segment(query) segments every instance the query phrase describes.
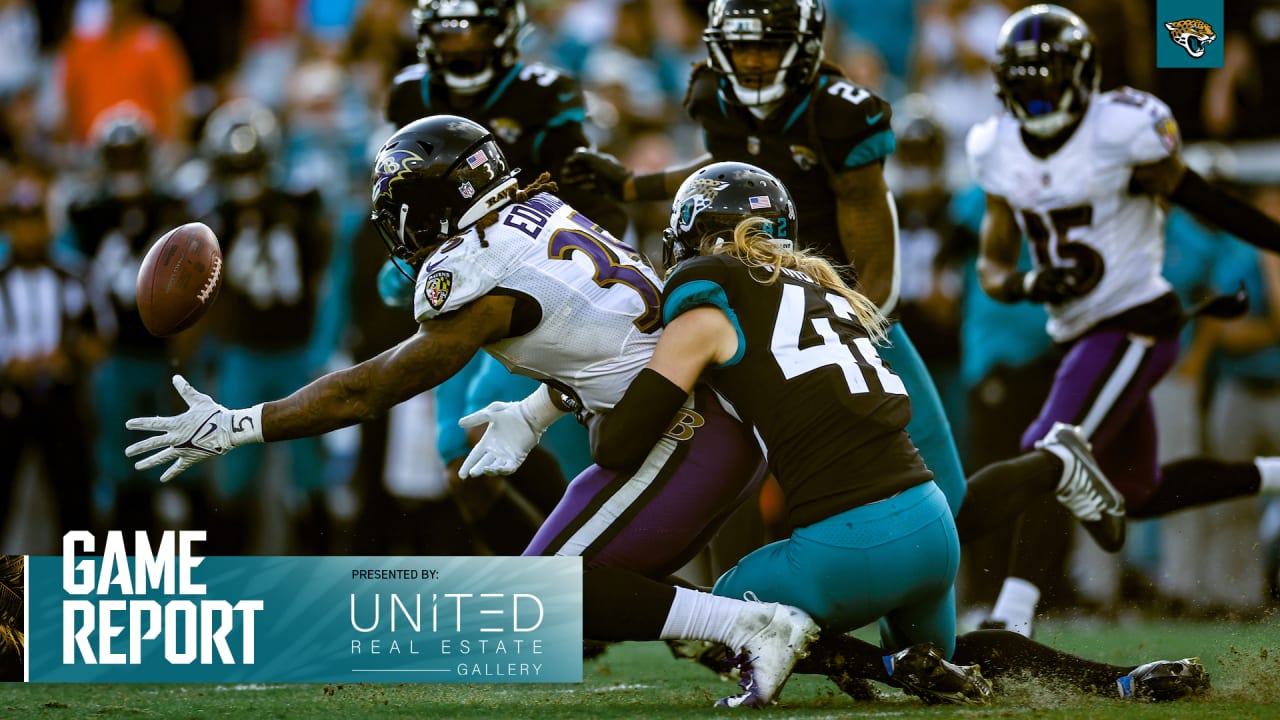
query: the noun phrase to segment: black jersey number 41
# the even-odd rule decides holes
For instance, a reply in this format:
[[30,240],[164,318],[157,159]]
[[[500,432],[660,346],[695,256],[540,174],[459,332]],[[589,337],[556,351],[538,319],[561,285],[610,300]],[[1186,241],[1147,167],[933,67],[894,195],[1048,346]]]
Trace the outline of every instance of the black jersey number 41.
[[[871,340],[865,337],[854,338],[850,344],[846,344],[832,327],[828,317],[807,318],[805,310],[804,288],[794,285],[784,285],[778,316],[775,322],[771,344],[771,351],[785,378],[789,380],[827,366],[836,366],[841,370],[851,394],[862,394],[870,391],[863,367],[872,367],[883,391],[890,394],[906,395],[907,391],[901,379],[885,366]],[[824,298],[835,316],[857,324],[857,319],[848,301],[840,295],[827,293]],[[815,333],[824,341],[820,344],[801,348],[799,343],[805,322],[810,322]]]

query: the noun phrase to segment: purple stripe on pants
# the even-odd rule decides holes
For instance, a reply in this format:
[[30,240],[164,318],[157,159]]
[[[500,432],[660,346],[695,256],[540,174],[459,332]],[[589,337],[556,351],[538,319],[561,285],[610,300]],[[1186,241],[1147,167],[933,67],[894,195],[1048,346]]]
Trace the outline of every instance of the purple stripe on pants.
[[[750,497],[763,477],[766,465],[748,427],[728,415],[713,394],[699,387],[694,408],[704,421],[688,440],[679,441],[664,465],[619,473],[592,464],[569,484],[565,494],[526,549],[524,555],[582,554],[585,568],[612,567],[635,571],[653,578],[664,578],[679,569],[703,548],[736,507]],[[627,503],[620,495],[639,492]]]
[[1178,355],[1179,341],[1177,336],[1157,339],[1129,334],[1123,331],[1104,331],[1087,334],[1072,345],[1057,369],[1052,389],[1037,418],[1022,436],[1022,450],[1029,450],[1059,421],[1082,426],[1089,438],[1099,465],[1130,506],[1138,506],[1148,498],[1159,482],[1155,420],[1150,398],[1151,389],[1172,368]]

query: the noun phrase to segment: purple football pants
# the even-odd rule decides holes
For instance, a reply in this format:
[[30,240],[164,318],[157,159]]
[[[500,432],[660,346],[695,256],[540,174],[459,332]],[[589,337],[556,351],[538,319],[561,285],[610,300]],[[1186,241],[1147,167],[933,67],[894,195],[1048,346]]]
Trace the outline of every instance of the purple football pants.
[[1156,421],[1150,397],[1151,390],[1176,362],[1179,348],[1179,337],[1154,338],[1117,331],[1089,333],[1073,343],[1057,369],[1053,386],[1039,416],[1022,436],[1022,450],[1028,451],[1059,421],[1081,426],[1102,469],[1130,507],[1138,507],[1152,494],[1159,483]]
[[728,414],[713,393],[699,386],[672,428],[662,437],[639,467],[619,472],[592,465],[571,481],[564,496],[539,530],[523,554],[583,556],[585,569],[609,567],[634,571],[654,579],[663,579],[682,567],[702,549],[736,507],[752,495],[765,473],[765,464],[749,428]]

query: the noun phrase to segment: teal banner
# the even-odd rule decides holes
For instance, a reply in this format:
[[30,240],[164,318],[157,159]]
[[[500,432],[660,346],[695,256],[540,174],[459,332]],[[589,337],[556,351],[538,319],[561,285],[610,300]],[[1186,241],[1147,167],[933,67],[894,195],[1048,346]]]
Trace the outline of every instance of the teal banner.
[[552,557],[202,557],[162,552],[153,557],[97,556],[29,557],[27,667],[29,682],[370,682],[561,683],[582,681],[581,558]]
[[1219,68],[1223,67],[1224,51],[1224,10],[1223,0],[1157,0],[1155,29],[1156,35],[1156,67],[1161,68],[1181,68],[1198,69]]

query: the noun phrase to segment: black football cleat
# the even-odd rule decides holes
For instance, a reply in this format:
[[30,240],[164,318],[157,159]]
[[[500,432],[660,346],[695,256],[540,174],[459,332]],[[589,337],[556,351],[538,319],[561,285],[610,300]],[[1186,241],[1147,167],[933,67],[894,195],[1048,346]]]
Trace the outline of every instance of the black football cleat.
[[931,643],[922,643],[907,648],[893,655],[885,657],[885,664],[891,678],[908,694],[918,697],[927,704],[985,704],[992,695],[992,685],[981,673],[979,665],[962,666],[951,663],[944,659],[939,649]]
[[1121,699],[1127,699],[1154,701],[1167,701],[1179,699],[1208,690],[1210,686],[1210,676],[1197,657],[1174,661],[1154,661],[1140,666],[1116,680]]

